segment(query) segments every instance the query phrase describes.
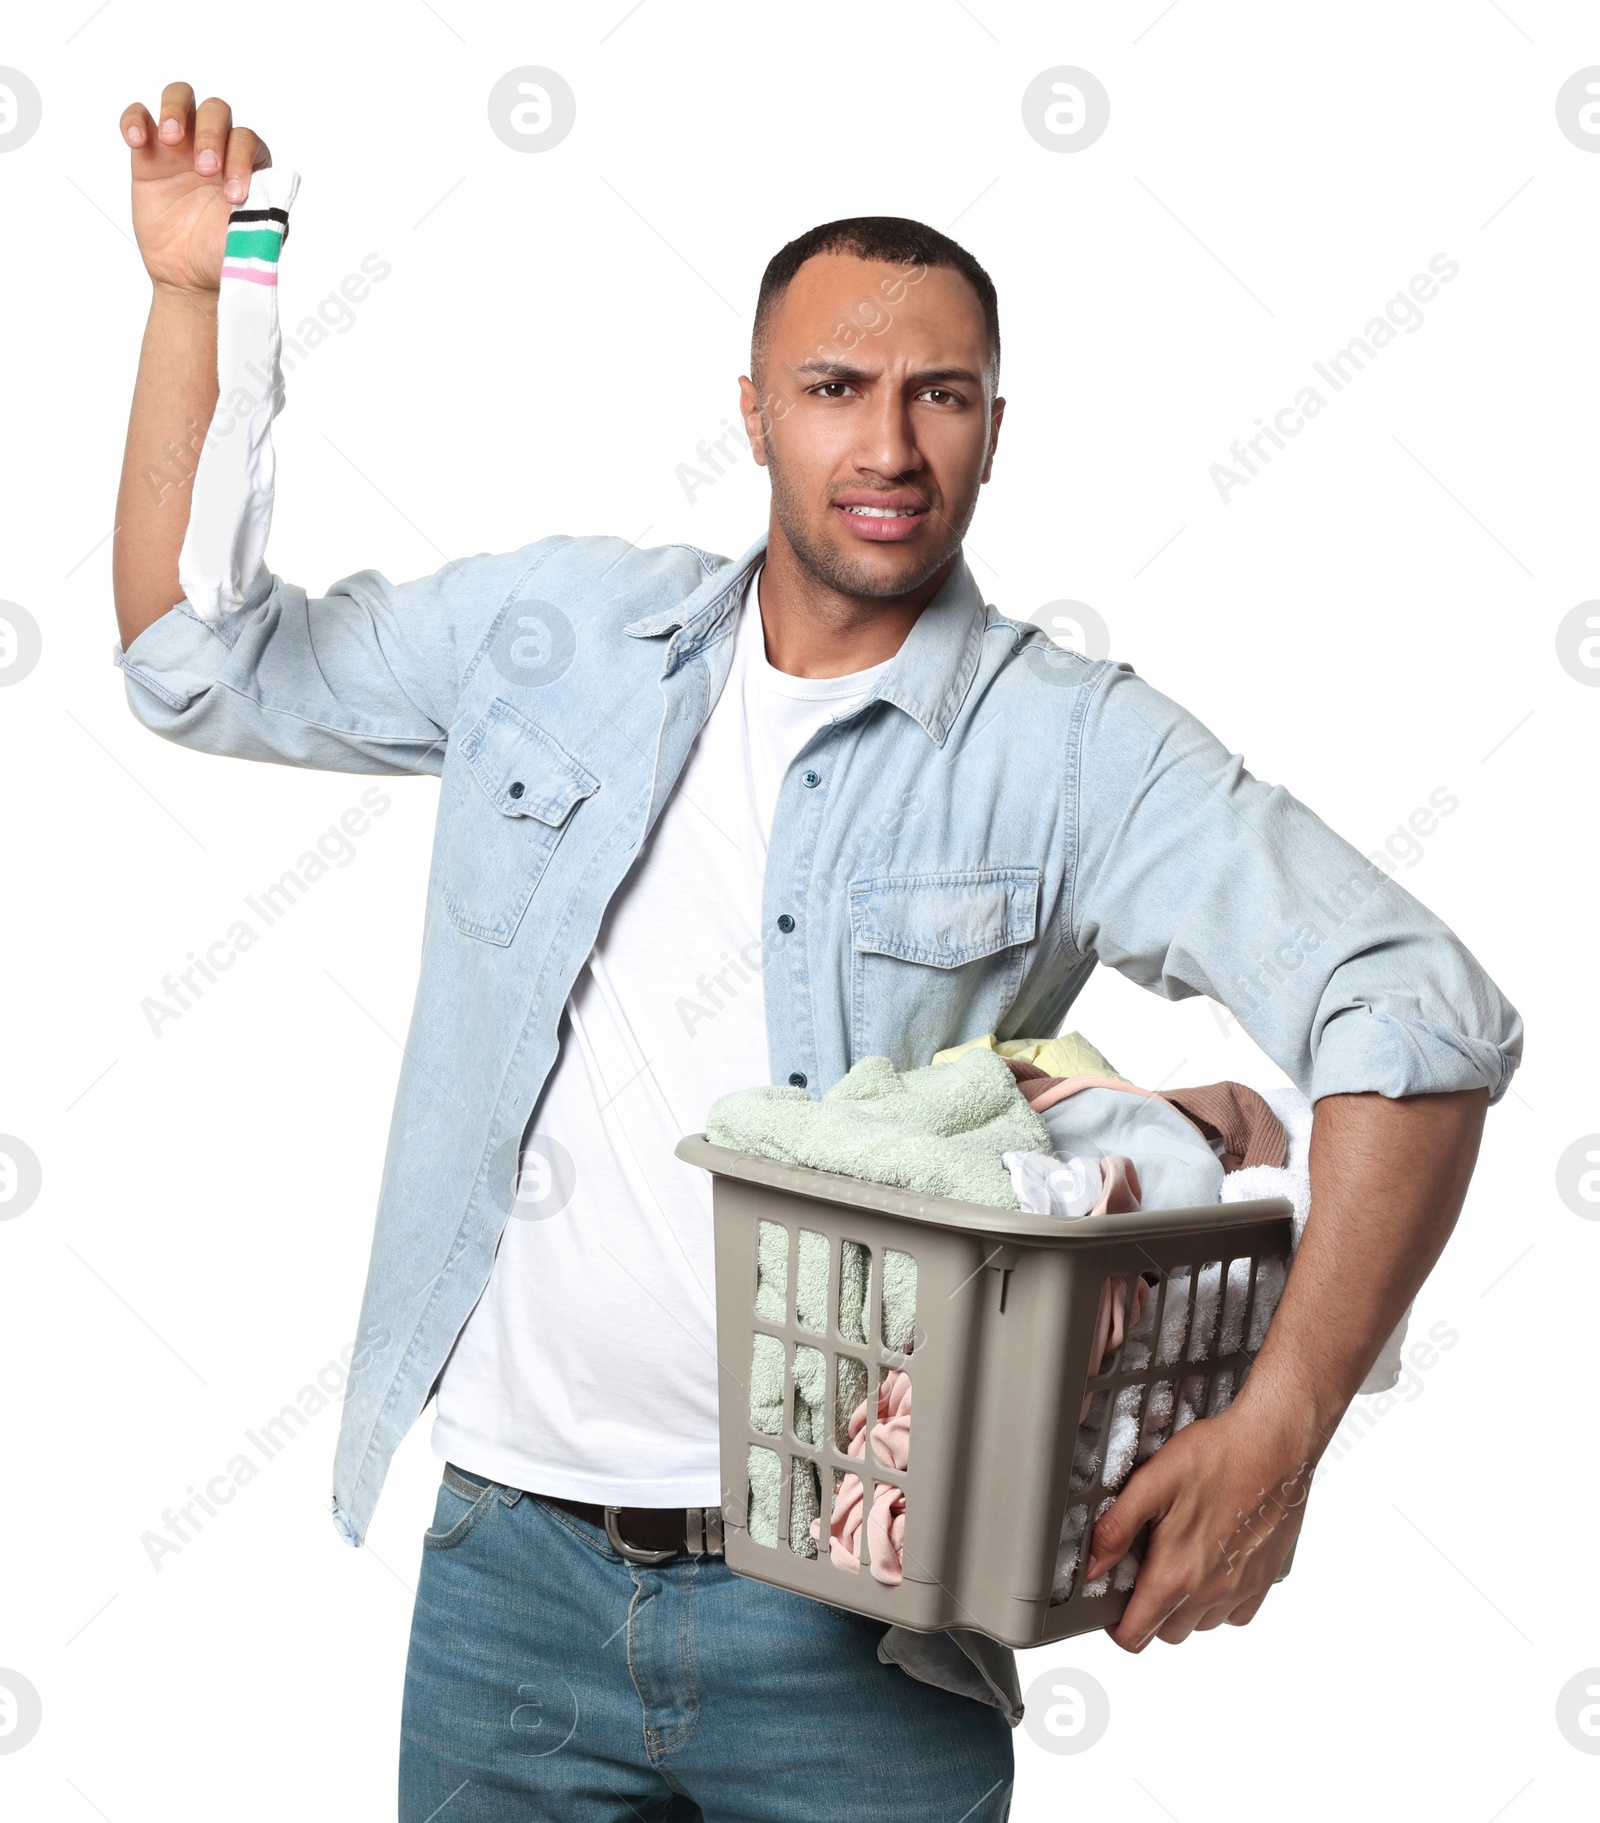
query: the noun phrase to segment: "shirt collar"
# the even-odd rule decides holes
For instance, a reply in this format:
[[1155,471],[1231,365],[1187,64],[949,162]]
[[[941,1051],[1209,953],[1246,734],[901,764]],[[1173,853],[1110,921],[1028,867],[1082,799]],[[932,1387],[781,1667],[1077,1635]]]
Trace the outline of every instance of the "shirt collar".
[[[873,691],[859,704],[836,719],[846,722],[881,698],[893,704],[915,719],[937,746],[942,746],[977,670],[988,611],[966,561],[960,558],[947,580],[922,611]],[[625,624],[623,632],[641,638],[674,632],[669,649],[668,671],[715,635],[724,617],[741,602],[751,575],[764,557],[768,538],[763,534],[740,559],[713,572],[685,601]]]

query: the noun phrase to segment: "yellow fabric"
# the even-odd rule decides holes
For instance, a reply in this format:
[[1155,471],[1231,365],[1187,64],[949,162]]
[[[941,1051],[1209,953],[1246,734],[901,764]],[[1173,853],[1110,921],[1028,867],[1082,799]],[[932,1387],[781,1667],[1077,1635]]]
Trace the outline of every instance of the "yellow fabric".
[[992,1033],[936,1053],[931,1061],[936,1064],[953,1061],[971,1048],[982,1047],[996,1051],[1000,1056],[1018,1058],[1034,1064],[1053,1076],[1098,1075],[1126,1081],[1097,1048],[1079,1033],[1074,1032],[1047,1039],[1016,1039],[1001,1041]]

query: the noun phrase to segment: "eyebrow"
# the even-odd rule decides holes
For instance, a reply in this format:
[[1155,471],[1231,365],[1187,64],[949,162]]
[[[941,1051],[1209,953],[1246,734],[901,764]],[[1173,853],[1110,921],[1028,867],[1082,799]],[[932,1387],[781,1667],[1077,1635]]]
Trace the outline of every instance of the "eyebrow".
[[[875,376],[847,363],[814,358],[798,364],[792,370],[795,374],[851,383],[870,382]],[[910,376],[914,385],[924,387],[953,381],[981,387],[981,377],[970,370],[959,367],[943,367],[924,370]]]

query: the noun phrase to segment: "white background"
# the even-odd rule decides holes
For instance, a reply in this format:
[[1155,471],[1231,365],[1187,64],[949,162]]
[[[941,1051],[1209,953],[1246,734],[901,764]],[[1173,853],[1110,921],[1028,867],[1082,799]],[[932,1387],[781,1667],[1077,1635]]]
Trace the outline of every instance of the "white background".
[[[1294,6],[1117,0],[1067,8],[943,0],[897,9],[643,2],[590,7],[281,4],[270,9],[79,4],[11,11],[0,52],[44,97],[38,134],[0,159],[5,377],[0,592],[42,623],[43,660],[0,700],[6,811],[7,1040],[0,1064],[0,1127],[38,1152],[44,1192],[0,1232],[1,1660],[42,1692],[41,1732],[0,1764],[0,1812],[33,1821],[390,1816],[410,1592],[439,1469],[419,1425],[399,1454],[364,1551],[340,1544],[325,1510],[338,1411],[330,1407],[159,1572],[139,1541],[351,1340],[417,956],[434,781],[385,781],[393,809],[202,1001],[154,1037],[140,1004],[336,821],[368,781],[218,760],[157,742],[131,718],[112,662],[109,526],[148,285],[131,242],[120,108],[177,77],[225,97],[303,177],[280,297],[293,326],[375,251],[393,270],[289,379],[271,566],[312,589],[367,565],[398,579],[560,530],[744,550],[764,521],[765,478],[749,465],[688,500],[674,469],[732,418],[759,272],[779,244],[821,219],[883,211],[954,228],[999,286],[1009,414],[968,552],[989,599],[1017,616],[1066,597],[1093,605],[1121,656],[1369,851],[1442,786],[1460,800],[1397,877],[1451,922],[1526,1016],[1529,1061],[1495,1111],[1460,1231],[1419,1298],[1414,1334],[1441,1323],[1460,1338],[1316,1483],[1294,1572],[1254,1623],[1130,1657],[1095,1635],[1022,1657],[1023,1684],[1056,1667],[1091,1672],[1110,1694],[1110,1729],[1087,1752],[1054,1757],[1018,1731],[1017,1819],[1416,1816],[1519,1823],[1594,1814],[1600,1767],[1556,1729],[1557,1691],[1600,1658],[1593,1547],[1593,1284],[1600,1231],[1556,1195],[1557,1157],[1595,1128],[1594,739],[1600,697],[1557,663],[1556,626],[1595,583],[1595,233],[1600,164],[1557,131],[1556,90],[1600,54],[1593,8],[1535,0]],[[1070,1018],[1137,1081],[1281,1080],[1202,1000],[1176,1007],[1099,978]],[[1460,274],[1253,482],[1221,501],[1207,472],[1441,252]],[[577,127],[560,147],[525,157],[489,132],[488,89],[520,64],[553,66],[577,93]],[[1058,63],[1091,69],[1112,97],[1104,138],[1063,157],[1023,131],[1023,88]]]

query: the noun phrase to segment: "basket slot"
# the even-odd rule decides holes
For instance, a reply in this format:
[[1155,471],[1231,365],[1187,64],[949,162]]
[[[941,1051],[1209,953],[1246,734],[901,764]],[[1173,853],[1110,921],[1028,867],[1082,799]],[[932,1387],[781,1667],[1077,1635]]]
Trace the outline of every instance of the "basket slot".
[[852,1356],[835,1354],[834,1438],[836,1450],[848,1454],[850,1438],[850,1424],[852,1415],[866,1399],[869,1380],[866,1363]]
[[747,1451],[747,1473],[749,1484],[747,1512],[747,1534],[753,1544],[775,1548],[778,1538],[779,1499],[781,1474],[781,1463],[776,1451],[752,1444]]
[[1144,1404],[1151,1383],[1147,1379],[1121,1388],[1115,1395],[1109,1432],[1100,1470],[1100,1486],[1110,1494],[1119,1491],[1132,1467],[1143,1419]]
[[1173,1380],[1164,1379],[1151,1381],[1144,1411],[1142,1415],[1135,1458],[1135,1466],[1148,1460],[1170,1438],[1174,1415],[1176,1385]]
[[782,1430],[785,1349],[782,1340],[758,1331],[753,1334],[749,1387],[749,1421],[752,1428],[766,1435],[777,1436]]
[[872,1271],[870,1250],[862,1242],[846,1239],[840,1242],[838,1290],[835,1307],[838,1334],[843,1340],[863,1345],[867,1344],[871,1312],[871,1291]]
[[[829,1505],[830,1521],[830,1549],[828,1561],[836,1568],[851,1574],[859,1574],[860,1560],[847,1554],[837,1540],[837,1526],[843,1516],[846,1500],[850,1498],[859,1499],[859,1479],[836,1467],[831,1471],[832,1493]],[[853,1484],[848,1496],[844,1486],[847,1480]]]
[[826,1357],[820,1350],[803,1343],[796,1343],[794,1350],[792,1376],[791,1424],[793,1437],[802,1444],[819,1445],[824,1441],[824,1416],[826,1409]]
[[1217,1339],[1217,1351],[1223,1357],[1239,1352],[1246,1332],[1246,1315],[1253,1296],[1253,1261],[1247,1258],[1228,1261],[1221,1306],[1221,1317]]
[[1186,1305],[1185,1322],[1180,1345],[1174,1352],[1167,1349],[1167,1335],[1163,1331],[1162,1348],[1158,1357],[1161,1365],[1170,1366],[1180,1360],[1192,1362],[1207,1359],[1214,1338],[1223,1283],[1223,1263],[1218,1259],[1184,1270]]
[[1111,1404],[1111,1392],[1102,1388],[1091,1394],[1088,1413],[1079,1427],[1073,1465],[1069,1477],[1069,1492],[1075,1494],[1093,1487],[1097,1480],[1100,1463],[1103,1459],[1104,1435]]
[[[887,1413],[889,1424],[887,1431],[875,1418],[870,1428],[870,1453],[874,1466],[900,1471],[908,1470],[911,1441],[911,1374],[903,1368],[885,1365],[879,1368],[876,1408],[878,1413]],[[898,1399],[904,1399],[904,1420],[897,1422],[894,1406]]]
[[827,1328],[829,1249],[827,1238],[819,1232],[802,1228],[798,1234],[798,1263],[795,1278],[795,1297],[794,1320],[800,1328],[814,1334],[825,1335]]
[[781,1224],[764,1219],[758,1222],[756,1272],[756,1283],[752,1289],[754,1313],[769,1323],[779,1324],[784,1321],[788,1282],[789,1230]]
[[1070,1598],[1076,1585],[1088,1512],[1086,1503],[1069,1505],[1063,1521],[1058,1552],[1056,1573],[1051,1595],[1051,1606],[1059,1605]]
[[909,1355],[916,1346],[918,1271],[915,1256],[901,1249],[885,1248],[882,1255],[882,1298],[879,1321],[880,1339],[885,1349],[899,1355]]
[[813,1524],[820,1533],[820,1483],[818,1467],[810,1458],[798,1456],[791,1459],[791,1518],[789,1530],[790,1551],[797,1557],[816,1558],[819,1554],[819,1545],[813,1534]]
[[[903,1562],[909,1497],[899,1484],[874,1480],[873,1485],[873,1504],[868,1524],[864,1529],[867,1561],[875,1581],[896,1587],[902,1580],[901,1571],[893,1565],[897,1554]],[[882,1567],[873,1561],[872,1545],[875,1535],[886,1537],[891,1549],[883,1553]]]

